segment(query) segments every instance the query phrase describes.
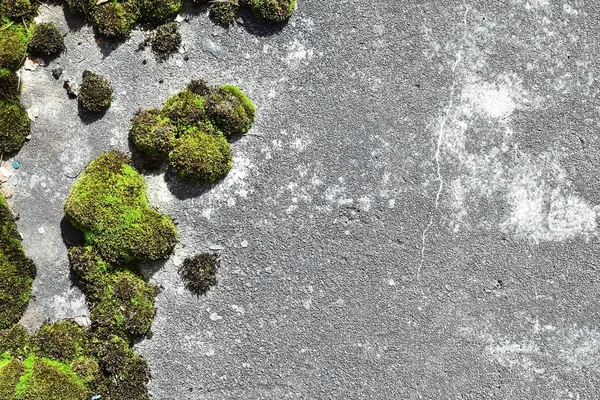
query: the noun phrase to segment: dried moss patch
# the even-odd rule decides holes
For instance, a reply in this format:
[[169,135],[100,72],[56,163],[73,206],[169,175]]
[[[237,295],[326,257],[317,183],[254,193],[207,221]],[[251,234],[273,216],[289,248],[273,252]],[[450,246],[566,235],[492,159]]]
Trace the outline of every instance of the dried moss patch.
[[174,22],[171,22],[160,26],[156,29],[152,35],[151,44],[153,51],[162,57],[166,57],[177,52],[181,44],[182,39],[178,29],[178,24]]
[[220,262],[219,259],[219,255],[215,253],[201,253],[190,258],[186,258],[179,269],[179,273],[186,287],[194,294],[200,295],[205,293],[218,282],[216,276]]

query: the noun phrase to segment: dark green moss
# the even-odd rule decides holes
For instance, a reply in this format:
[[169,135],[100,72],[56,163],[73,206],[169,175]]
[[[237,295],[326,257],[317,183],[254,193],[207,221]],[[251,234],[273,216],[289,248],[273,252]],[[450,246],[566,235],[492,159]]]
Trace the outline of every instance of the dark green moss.
[[0,153],[10,153],[18,151],[23,145],[30,132],[30,122],[26,110],[17,99],[0,100],[0,127],[3,127],[0,130]]
[[29,337],[24,327],[20,324],[16,324],[11,328],[0,330],[0,355],[4,354],[8,354],[13,357],[21,358],[25,358],[28,351],[29,341]]
[[177,175],[184,179],[194,183],[208,183],[213,182],[225,176],[229,171],[233,165],[231,148],[225,137],[218,132],[209,133],[206,129],[194,128],[189,129],[178,141],[173,151],[169,155],[169,161],[174,170]]
[[28,45],[28,50],[30,54],[37,55],[52,55],[60,53],[65,49],[64,40],[62,35],[54,23],[40,23],[35,25],[31,39]]
[[196,80],[192,80],[187,86],[187,90],[188,90],[192,93],[201,96],[205,96],[209,94],[212,90],[210,86],[207,83],[207,82],[202,79],[198,79]]
[[20,68],[25,59],[29,37],[28,33],[22,25],[11,22],[3,26],[0,27],[0,69],[6,69],[14,71]]
[[98,33],[112,39],[123,39],[128,37],[135,23],[139,16],[139,8],[136,0],[130,0],[121,2],[111,1],[96,6],[93,12],[93,21]]
[[162,113],[171,120],[171,122],[180,128],[183,129],[194,126],[205,121],[207,117],[205,107],[205,102],[204,97],[195,94],[188,90],[184,89],[175,95],[170,97],[165,103],[162,109]]
[[95,246],[99,253],[107,262],[119,264],[137,261],[154,260],[168,256],[172,251],[177,239],[176,229],[172,221],[151,208],[147,200],[143,178],[130,166],[128,157],[118,152],[108,152],[101,155],[87,166],[84,173],[74,185],[64,207],[67,218],[77,227],[83,231],[88,244]]
[[215,23],[221,26],[226,27],[233,25],[239,16],[239,11],[240,7],[237,0],[231,0],[218,2],[212,4],[209,10],[209,18]]
[[99,365],[96,359],[92,357],[88,356],[83,356],[75,359],[71,362],[71,368],[74,373],[86,384],[92,383],[94,380],[98,379],[99,371]]
[[94,112],[102,112],[108,109],[111,103],[113,90],[108,80],[107,80],[101,76],[87,70],[83,72],[83,78],[78,99],[80,105],[85,111]]
[[31,292],[31,285],[35,276],[36,270],[33,263],[25,254],[21,244],[21,239],[15,225],[13,217],[5,202],[2,195],[0,195],[0,329],[5,329],[11,327],[18,322],[25,310],[28,304]]
[[9,70],[5,69],[0,69],[0,100],[8,98],[16,98],[19,94],[19,90],[18,86],[19,82],[17,75],[13,72]]
[[209,289],[217,283],[216,273],[217,273],[219,265],[219,255],[215,253],[202,253],[190,258],[186,258],[179,269],[179,273],[186,287],[194,294],[199,295],[206,293]]
[[142,19],[152,22],[162,22],[176,15],[180,10],[182,6],[182,0],[141,0],[141,15]]
[[96,0],[66,0],[67,5],[72,13],[84,16],[89,19],[93,20],[92,16],[96,7]]
[[171,22],[160,26],[156,29],[152,35],[151,45],[154,52],[164,57],[177,52],[180,46],[182,40],[178,28],[178,24],[175,22]]
[[3,10],[5,15],[11,19],[17,22],[28,21],[32,20],[38,13],[39,5],[36,1],[24,0],[3,0],[4,5]]
[[252,125],[255,119],[256,107],[252,101],[238,88],[232,85],[223,85],[208,95],[206,97],[206,111],[212,123],[227,136],[242,135],[248,132]]
[[5,359],[0,358],[0,399],[5,400],[11,400],[15,399],[15,390],[22,376],[25,371],[25,367],[21,361],[15,358]]
[[[16,388],[16,398],[24,400],[88,400],[89,393],[85,385],[81,380],[71,369],[70,365],[61,363],[47,359],[31,356],[25,363],[26,369],[25,373],[21,378]],[[29,367],[30,360],[33,360],[33,366]],[[27,368],[31,371],[29,374]]]
[[70,361],[84,354],[87,347],[89,347],[86,336],[81,328],[76,324],[68,320],[64,320],[53,323],[44,325],[33,335],[31,342],[36,355],[52,359],[63,362]]
[[250,0],[250,5],[255,15],[268,22],[277,23],[285,21],[293,14],[296,4],[296,0]]
[[153,109],[141,110],[136,113],[132,119],[131,123],[130,136],[135,146],[141,151],[149,155],[160,158],[167,158],[169,153],[173,148],[175,144],[176,134],[176,129],[168,117],[164,117],[159,110]]

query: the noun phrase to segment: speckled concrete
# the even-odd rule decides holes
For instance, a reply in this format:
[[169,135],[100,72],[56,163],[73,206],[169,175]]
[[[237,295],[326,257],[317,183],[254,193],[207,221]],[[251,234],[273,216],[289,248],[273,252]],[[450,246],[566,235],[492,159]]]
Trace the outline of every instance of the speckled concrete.
[[[171,260],[147,268],[148,278],[161,287],[152,337],[136,345],[152,367],[152,399],[597,399],[600,382],[600,352],[597,212],[600,201],[598,118],[599,5],[591,0],[566,3],[552,0],[398,2],[394,0],[303,0],[288,25],[271,32],[259,32],[252,23],[226,30],[213,26],[201,12],[180,24],[188,62],[179,54],[159,64],[149,50],[136,51],[145,34],[139,30],[114,51],[100,50],[89,27],[73,24],[71,32],[59,7],[43,6],[41,19],[55,21],[65,33],[68,51],[45,68],[24,72],[24,105],[38,109],[31,140],[17,156],[23,164],[8,184],[16,184],[11,204],[21,217],[18,223],[27,250],[39,266],[33,301],[24,321],[33,329],[43,321],[86,313],[81,293],[70,285],[65,245],[61,237],[62,204],[75,177],[90,160],[107,149],[127,150],[128,121],[138,108],[158,106],[194,77],[241,86],[258,105],[258,117],[250,135],[234,143],[235,167],[225,180],[212,189],[183,185],[162,171],[146,175],[151,203],[176,220],[182,240]],[[85,123],[50,70],[59,62],[65,69],[64,77],[78,77],[88,68],[107,76],[116,88],[113,106],[102,119]],[[176,270],[184,257],[209,248],[221,250],[223,261],[217,287],[198,299],[184,289]]]

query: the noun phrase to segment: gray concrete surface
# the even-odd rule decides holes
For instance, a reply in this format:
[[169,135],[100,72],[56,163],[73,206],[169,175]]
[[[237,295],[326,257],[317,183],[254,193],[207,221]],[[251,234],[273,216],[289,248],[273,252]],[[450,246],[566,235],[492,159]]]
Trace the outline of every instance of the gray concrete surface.
[[[226,31],[212,25],[203,14],[180,24],[189,62],[180,55],[158,64],[149,51],[135,51],[145,34],[137,30],[127,42],[103,56],[88,26],[66,34],[67,52],[47,67],[24,73],[24,105],[38,109],[31,140],[17,157],[22,161],[11,202],[21,217],[18,223],[27,249],[38,265],[35,296],[25,320],[32,329],[46,317],[54,319],[86,313],[84,300],[69,280],[65,246],[61,238],[62,205],[76,174],[96,155],[112,148],[127,150],[128,121],[137,108],[157,106],[196,76],[214,83],[234,83],[245,89],[258,105],[258,119],[249,136],[233,143],[236,165],[226,180],[210,190],[179,184],[161,172],[146,175],[152,203],[177,221],[182,240],[173,257],[161,266],[149,266],[148,277],[161,288],[152,337],[136,345],[152,367],[152,399],[596,399],[600,382],[600,352],[597,206],[600,202],[598,115],[599,6],[593,1],[521,0],[491,1],[427,1],[303,0],[287,27],[266,36],[239,26]],[[77,116],[77,107],[49,72],[57,62],[65,67],[65,78],[89,68],[110,78],[116,89],[114,104],[103,119],[86,124]],[[221,248],[223,263],[217,287],[200,299],[185,291],[176,270],[184,257],[211,248]],[[42,19],[55,21],[65,33],[69,29],[59,7],[43,7]]]

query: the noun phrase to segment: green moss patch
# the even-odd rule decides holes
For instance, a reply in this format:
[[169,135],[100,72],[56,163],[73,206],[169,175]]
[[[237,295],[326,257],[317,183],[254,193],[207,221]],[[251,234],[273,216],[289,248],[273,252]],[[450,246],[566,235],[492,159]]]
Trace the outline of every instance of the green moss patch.
[[4,354],[13,357],[23,358],[29,350],[29,337],[25,329],[22,325],[18,324],[10,328],[6,329],[0,330],[0,355]]
[[13,358],[4,363],[0,363],[0,399],[7,400],[15,399],[15,394],[16,388],[22,376],[25,371],[25,367],[20,360]]
[[31,342],[36,354],[45,357],[64,362],[72,360],[84,354],[85,350],[88,346],[87,339],[81,327],[70,321],[66,320],[44,325],[33,335]]
[[13,72],[9,70],[5,69],[0,69],[0,100],[11,98],[17,98],[19,94],[18,85],[19,83],[17,75]]
[[39,7],[39,3],[34,0],[3,0],[3,11],[6,16],[14,21],[19,22],[26,21],[30,21],[37,15]]
[[162,22],[175,16],[180,10],[182,6],[182,0],[141,0],[141,16],[143,20],[151,22]]
[[174,22],[172,22],[159,26],[152,35],[151,44],[152,50],[159,55],[163,57],[166,57],[177,52],[180,46],[182,39],[178,29],[178,24]]
[[87,166],[83,175],[74,185],[64,207],[67,218],[77,227],[83,231],[88,244],[95,246],[99,253],[107,262],[120,264],[138,261],[154,260],[168,256],[172,251],[177,239],[176,229],[172,221],[149,206],[146,196],[143,178],[130,166],[128,157],[118,152],[108,152],[101,155]]
[[22,375],[18,385],[17,384],[15,398],[26,400],[88,400],[89,393],[85,385],[77,375],[72,370],[69,364],[64,364],[48,359],[37,357],[33,357],[33,367],[28,367],[27,362],[25,363],[26,367],[31,369],[30,373],[26,370],[24,375]]
[[248,132],[254,122],[256,111],[256,107],[252,101],[238,88],[232,85],[223,85],[210,94],[206,96],[206,109],[208,116],[215,126],[227,136],[242,135]]
[[65,47],[63,37],[54,23],[40,23],[35,25],[31,39],[28,45],[28,50],[30,54],[44,56],[57,54],[63,52]]
[[0,100],[0,127],[3,127],[0,130],[0,153],[10,153],[18,151],[23,145],[30,132],[30,122],[26,110],[16,98]]
[[206,121],[205,101],[203,96],[198,95],[186,89],[185,89],[167,99],[162,109],[162,114],[170,119],[171,122],[176,125],[182,130],[192,127],[202,122]]
[[96,113],[106,111],[110,106],[112,99],[113,90],[108,80],[97,74],[87,70],[83,72],[82,79],[78,101],[81,107],[86,111]]
[[209,18],[216,24],[224,27],[228,27],[234,24],[237,19],[238,19],[239,15],[240,6],[238,0],[231,0],[227,1],[217,2],[212,4],[209,10]]
[[205,294],[209,289],[217,283],[216,274],[220,263],[218,254],[214,253],[202,253],[189,258],[186,258],[179,269],[179,273],[186,287],[193,293],[197,295]]
[[135,23],[139,16],[139,8],[136,0],[122,1],[124,2],[111,1],[95,6],[92,11],[94,24],[95,27],[100,34],[112,39],[123,39],[129,36]]
[[166,158],[174,146],[177,134],[177,130],[168,117],[163,116],[160,110],[152,109],[147,110],[141,110],[134,115],[131,122],[130,136],[135,146],[141,151],[152,156],[162,158]]
[[9,22],[2,26],[0,26],[0,69],[7,69],[13,71],[17,70],[25,60],[29,38],[28,32],[21,23]]
[[31,292],[31,285],[36,273],[35,264],[26,256],[21,244],[21,239],[16,227],[12,214],[9,209],[2,196],[0,194],[0,329],[10,328],[20,319],[28,304]]
[[277,23],[287,20],[294,12],[296,5],[296,0],[249,0],[252,10],[256,16],[268,22]]

